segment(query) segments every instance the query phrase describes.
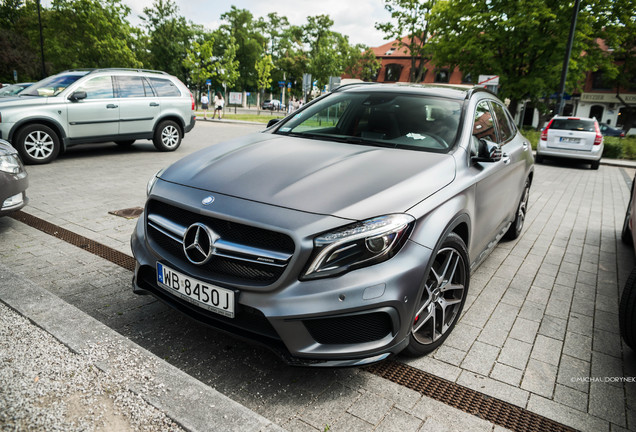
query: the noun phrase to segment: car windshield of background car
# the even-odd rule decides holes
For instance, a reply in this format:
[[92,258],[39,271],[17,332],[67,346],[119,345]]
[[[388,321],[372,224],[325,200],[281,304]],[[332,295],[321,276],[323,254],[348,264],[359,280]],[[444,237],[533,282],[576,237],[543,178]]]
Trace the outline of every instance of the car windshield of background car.
[[47,78],[33,85],[18,95],[23,96],[31,96],[44,97],[55,96],[61,92],[73,83],[83,76],[83,74],[68,74],[66,75],[58,75]]
[[348,144],[359,144],[413,150],[446,153],[452,148],[457,138],[463,103],[459,101],[430,96],[423,96],[410,94],[345,92],[332,94],[309,106],[283,124],[275,133],[299,137],[340,142]]

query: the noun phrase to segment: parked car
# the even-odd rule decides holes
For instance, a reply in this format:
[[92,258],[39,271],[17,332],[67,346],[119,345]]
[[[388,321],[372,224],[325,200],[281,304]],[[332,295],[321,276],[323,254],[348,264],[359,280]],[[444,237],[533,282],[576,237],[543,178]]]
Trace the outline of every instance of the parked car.
[[12,84],[4,86],[0,89],[0,97],[8,97],[13,96],[17,94],[26,88],[33,84],[34,83],[19,83],[17,84]]
[[608,125],[604,124],[600,124],[600,131],[603,136],[625,137],[625,132],[622,130],[617,128],[611,127]]
[[598,169],[604,148],[603,138],[597,119],[591,118],[555,116],[542,131],[536,150],[536,162],[540,163],[546,158],[565,158],[589,161],[592,169]]
[[26,190],[28,186],[28,180],[27,173],[16,150],[5,140],[0,140],[0,216],[4,216],[20,209],[28,203],[28,199],[26,195]]
[[[619,310],[619,326],[621,335],[625,343],[634,350],[636,350],[636,265],[627,280],[621,296]],[[621,235],[622,242],[633,248],[636,244],[636,230],[633,229],[636,225],[636,201],[635,197],[636,191],[636,176],[632,183],[629,203],[627,208]]]
[[431,352],[447,338],[459,318],[469,289],[470,275],[502,237],[517,238],[524,224],[534,170],[530,143],[520,133],[503,103],[487,90],[414,85],[356,84],[342,86],[261,132],[214,146],[193,154],[158,172],[149,182],[147,203],[130,242],[137,264],[133,285],[134,293],[152,295],[203,323],[264,344],[294,364],[340,366],[373,363],[404,350],[416,356]]
[[262,104],[261,108],[263,109],[276,110],[283,110],[285,109],[285,105],[281,103],[281,101],[275,99],[273,100],[265,100]]
[[195,123],[194,98],[188,89],[175,77],[163,72],[133,69],[94,69],[90,70],[70,70],[47,78],[22,91],[17,97],[0,99],[0,138],[9,140],[27,164],[42,164],[50,162],[66,149],[76,144],[113,141],[122,146],[129,146],[139,139],[152,139],[158,151],[175,151],[179,146],[183,136],[193,128]]

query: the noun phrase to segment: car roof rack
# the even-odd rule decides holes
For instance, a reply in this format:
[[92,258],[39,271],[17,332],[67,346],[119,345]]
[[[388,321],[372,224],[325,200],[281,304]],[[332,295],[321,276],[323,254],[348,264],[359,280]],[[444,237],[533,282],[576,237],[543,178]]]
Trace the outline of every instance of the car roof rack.
[[169,75],[167,72],[163,71],[149,69],[135,68],[77,68],[73,69],[70,69],[63,72],[75,72],[86,71],[90,74],[91,73],[106,71],[125,71],[145,73],[155,73],[165,75]]

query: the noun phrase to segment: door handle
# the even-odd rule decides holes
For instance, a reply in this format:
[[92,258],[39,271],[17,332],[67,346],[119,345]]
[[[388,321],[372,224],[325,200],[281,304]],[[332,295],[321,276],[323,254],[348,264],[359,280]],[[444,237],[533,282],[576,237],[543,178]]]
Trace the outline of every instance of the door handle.
[[152,107],[157,107],[161,104],[155,102],[151,102],[149,105]]
[[510,157],[507,153],[503,153],[502,155],[502,159],[504,164],[509,164],[510,162]]
[[105,107],[108,109],[114,109],[118,107],[118,105],[114,104],[109,104]]
[[527,142],[523,142],[523,145],[522,146],[524,151],[528,149],[529,145],[529,143]]

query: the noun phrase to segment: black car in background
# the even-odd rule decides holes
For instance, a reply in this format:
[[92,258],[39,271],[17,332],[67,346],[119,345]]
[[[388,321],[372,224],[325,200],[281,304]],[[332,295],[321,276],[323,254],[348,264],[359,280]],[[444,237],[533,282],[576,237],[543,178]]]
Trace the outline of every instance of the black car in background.
[[26,196],[26,191],[28,184],[27,174],[20,158],[16,150],[6,141],[0,139],[0,216],[3,216],[11,212],[19,210],[27,204],[28,200]]

